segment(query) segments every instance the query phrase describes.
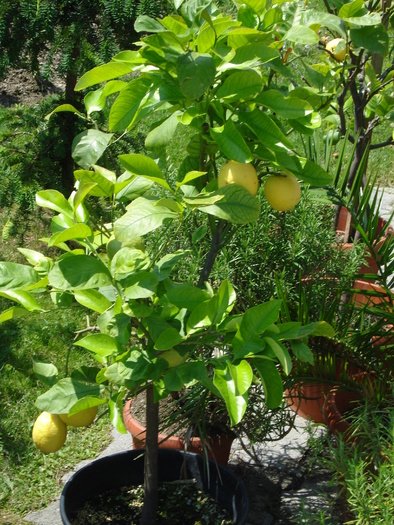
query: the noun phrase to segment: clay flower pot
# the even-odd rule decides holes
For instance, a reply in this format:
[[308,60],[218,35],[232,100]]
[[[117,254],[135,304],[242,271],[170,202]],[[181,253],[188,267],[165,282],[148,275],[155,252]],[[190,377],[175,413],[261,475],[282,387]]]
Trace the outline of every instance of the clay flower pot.
[[361,392],[345,390],[336,387],[327,394],[323,408],[324,421],[332,433],[336,435],[341,434],[343,435],[346,441],[352,441],[350,434],[349,436],[350,423],[346,418],[346,413],[350,411],[354,407],[356,403],[362,401],[363,397]]
[[[227,465],[229,458],[231,447],[235,436],[227,433],[211,437],[207,437],[205,443],[198,437],[192,437],[187,441],[181,437],[175,436],[167,436],[164,434],[159,434],[158,438],[159,448],[173,449],[178,450],[185,450],[199,454],[203,454],[205,450],[209,458],[214,460],[223,465]],[[141,449],[145,447],[146,431],[145,427],[132,416],[131,409],[133,400],[128,400],[125,405],[123,412],[123,418],[125,426],[128,431],[132,436],[133,442],[133,449]]]

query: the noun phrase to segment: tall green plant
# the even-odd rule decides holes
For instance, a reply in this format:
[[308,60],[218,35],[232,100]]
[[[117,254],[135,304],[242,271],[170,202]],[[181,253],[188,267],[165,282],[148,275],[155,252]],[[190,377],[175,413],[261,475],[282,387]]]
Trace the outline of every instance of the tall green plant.
[[[260,212],[259,199],[242,186],[234,183],[218,188],[217,170],[227,159],[255,165],[261,176],[267,172],[290,171],[299,179],[320,187],[330,183],[330,175],[312,161],[300,156],[284,131],[286,126],[313,122],[314,112],[308,101],[290,93],[286,97],[276,82],[277,72],[292,76],[280,51],[288,37],[273,29],[277,19],[283,29],[280,7],[267,7],[265,2],[248,0],[236,19],[223,15],[210,0],[174,1],[178,13],[159,20],[140,15],[134,28],[143,34],[137,50],[121,52],[109,62],[84,74],[75,88],[87,90],[84,113],[71,105],[62,105],[54,112],[69,111],[84,119],[89,128],[75,138],[72,155],[81,168],[75,171],[76,186],[69,199],[53,189],[37,192],[37,204],[52,211],[51,235],[44,241],[58,252],[53,258],[27,248],[20,249],[29,264],[0,263],[0,294],[17,304],[1,313],[0,322],[42,311],[36,292],[49,291],[56,306],[66,306],[74,300],[98,314],[97,329],[75,343],[91,352],[98,366],[80,368],[60,380],[52,366],[38,370],[52,387],[36,400],[38,408],[54,413],[75,413],[92,406],[107,405],[111,420],[118,429],[124,430],[121,414],[125,394],[143,389],[147,391],[147,424],[145,502],[142,524],[154,523],[157,488],[157,401],[168,393],[198,383],[225,403],[232,426],[242,421],[254,377],[262,382],[267,408],[281,405],[283,390],[279,366],[288,375],[292,366],[292,356],[310,362],[314,359],[306,343],[309,335],[333,335],[333,329],[323,321],[309,324],[279,322],[280,300],[253,305],[241,314],[232,314],[236,296],[233,286],[226,280],[213,286],[209,278],[216,256],[238,227],[256,221]],[[173,280],[173,270],[187,252],[181,249],[168,253],[170,230],[176,238],[177,229],[166,229],[170,222],[182,229],[198,215],[204,219],[202,227],[192,233],[192,242],[207,231],[212,240],[196,286],[191,279],[180,283]],[[124,171],[119,175],[98,164],[109,144],[147,118],[152,125],[144,143],[149,155],[130,153],[118,157]],[[191,135],[177,173],[167,163],[166,149],[179,125]],[[98,129],[93,118],[94,113],[109,105],[108,129]],[[140,240],[161,228],[161,240],[146,251]],[[105,205],[106,217],[95,215],[93,204],[98,199]],[[177,364],[166,359],[169,353],[178,355]]]

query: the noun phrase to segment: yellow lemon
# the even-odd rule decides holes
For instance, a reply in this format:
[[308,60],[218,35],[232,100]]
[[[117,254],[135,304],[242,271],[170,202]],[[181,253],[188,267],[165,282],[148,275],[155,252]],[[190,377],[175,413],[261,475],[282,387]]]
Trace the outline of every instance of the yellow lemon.
[[332,54],[337,61],[343,62],[345,59],[347,52],[346,43],[344,39],[342,38],[337,38],[328,42],[326,46],[326,50],[332,53]]
[[279,211],[290,211],[297,205],[301,197],[301,189],[298,180],[292,175],[288,173],[284,173],[279,175],[273,175],[269,176],[264,186],[264,192],[266,199],[272,208]]
[[170,349],[160,354],[160,357],[164,359],[168,362],[169,368],[172,368],[176,366],[180,365],[184,363],[187,357],[187,354],[183,356],[180,354],[174,349]]
[[67,425],[62,421],[58,415],[47,413],[49,412],[42,412],[37,418],[33,426],[32,435],[33,440],[37,448],[46,454],[58,451],[65,443],[67,435]]
[[222,166],[218,175],[218,187],[220,188],[230,184],[237,184],[242,186],[248,190],[253,196],[258,192],[258,180],[256,172],[254,168],[251,164],[240,163],[235,161],[229,161]]
[[97,414],[97,406],[94,406],[79,412],[70,416],[66,414],[61,414],[59,415],[62,421],[67,425],[75,427],[82,427],[91,424],[94,420]]

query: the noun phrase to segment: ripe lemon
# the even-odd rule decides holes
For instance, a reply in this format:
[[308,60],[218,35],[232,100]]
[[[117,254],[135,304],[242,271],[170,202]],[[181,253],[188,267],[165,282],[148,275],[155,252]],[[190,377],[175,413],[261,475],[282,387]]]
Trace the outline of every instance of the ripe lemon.
[[337,61],[343,62],[345,59],[347,52],[346,43],[344,39],[342,38],[337,38],[328,42],[326,46],[326,50],[332,53],[332,54]]
[[298,180],[292,175],[288,173],[284,173],[279,175],[273,175],[269,176],[264,186],[264,192],[266,199],[272,208],[279,211],[290,211],[297,205],[301,197],[301,189]]
[[237,184],[242,186],[248,190],[253,196],[258,192],[258,180],[256,172],[254,168],[251,164],[241,163],[234,161],[229,161],[222,166],[218,175],[218,187],[220,188],[230,184]]
[[63,422],[67,425],[75,427],[82,427],[91,424],[94,420],[97,414],[97,406],[94,406],[79,412],[70,416],[66,414],[60,414],[59,416]]
[[180,365],[184,363],[187,357],[187,354],[183,356],[180,354],[174,349],[170,349],[160,354],[160,357],[164,359],[168,362],[169,368],[172,368],[176,366]]
[[37,448],[46,454],[58,451],[65,443],[67,435],[67,425],[62,421],[58,415],[47,413],[49,412],[42,412],[37,418],[33,426],[32,435],[33,440]]

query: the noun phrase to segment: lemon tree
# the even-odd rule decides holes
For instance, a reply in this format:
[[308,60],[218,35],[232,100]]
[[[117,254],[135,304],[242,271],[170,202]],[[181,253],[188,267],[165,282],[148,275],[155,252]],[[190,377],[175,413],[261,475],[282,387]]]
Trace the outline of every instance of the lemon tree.
[[67,426],[58,415],[53,414],[43,411],[37,418],[33,426],[32,435],[33,440],[37,448],[45,454],[56,452],[63,446],[66,441],[67,433]]

